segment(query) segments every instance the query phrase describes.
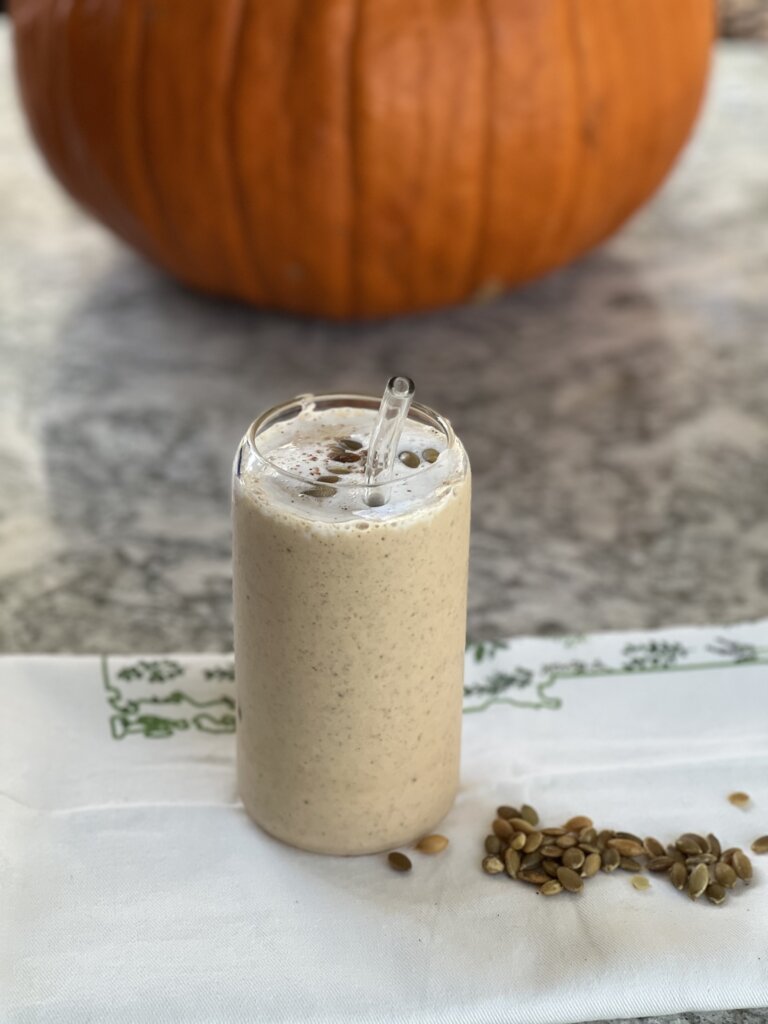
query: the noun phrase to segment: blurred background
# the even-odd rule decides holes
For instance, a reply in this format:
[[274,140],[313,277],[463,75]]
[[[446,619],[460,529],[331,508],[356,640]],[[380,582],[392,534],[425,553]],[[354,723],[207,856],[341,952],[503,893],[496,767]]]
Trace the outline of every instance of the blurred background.
[[764,0],[719,0],[718,7],[719,29],[721,34],[726,37],[737,38],[755,38],[768,40],[768,2]]
[[574,263],[508,292],[492,279],[468,300],[446,309],[339,323],[318,316],[259,310],[241,301],[208,297],[176,282],[109,233],[61,190],[41,157],[19,103],[9,18],[0,19],[0,650],[110,652],[231,649],[229,490],[231,459],[242,432],[262,408],[298,392],[346,389],[377,393],[395,371],[415,378],[418,397],[450,417],[469,450],[475,476],[469,631],[475,637],[733,621],[765,615],[768,608],[768,349],[768,0],[722,0],[707,96],[690,142],[659,192],[622,229]]
[[[722,35],[733,37],[757,37],[768,38],[768,0],[718,0],[718,8],[719,30]],[[0,0],[0,11],[6,11],[6,0]]]

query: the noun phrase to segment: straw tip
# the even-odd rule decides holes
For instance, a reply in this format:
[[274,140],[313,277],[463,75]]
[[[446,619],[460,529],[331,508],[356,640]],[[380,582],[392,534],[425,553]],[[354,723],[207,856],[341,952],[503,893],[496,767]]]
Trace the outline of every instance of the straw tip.
[[408,395],[412,395],[415,391],[415,384],[411,378],[404,376],[394,376],[388,381],[387,390],[399,397],[404,397]]

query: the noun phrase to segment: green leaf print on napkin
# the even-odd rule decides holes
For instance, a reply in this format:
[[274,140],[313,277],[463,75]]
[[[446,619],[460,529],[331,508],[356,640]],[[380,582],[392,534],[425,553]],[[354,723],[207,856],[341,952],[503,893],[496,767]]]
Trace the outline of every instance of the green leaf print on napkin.
[[135,735],[150,739],[167,739],[179,732],[192,729],[207,733],[233,733],[235,729],[235,698],[221,691],[221,684],[234,681],[234,669],[231,663],[205,668],[195,681],[188,679],[184,690],[175,685],[169,692],[165,687],[172,681],[188,675],[186,666],[181,661],[170,659],[138,659],[112,675],[108,657],[102,658],[102,679],[112,713],[109,720],[111,735],[116,741]]

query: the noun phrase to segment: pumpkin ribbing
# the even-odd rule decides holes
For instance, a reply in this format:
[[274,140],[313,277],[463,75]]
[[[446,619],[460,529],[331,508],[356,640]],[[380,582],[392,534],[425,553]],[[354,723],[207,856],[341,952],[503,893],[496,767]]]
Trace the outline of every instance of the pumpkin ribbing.
[[701,0],[448,0],[279,0],[14,0],[12,7],[21,93],[33,132],[55,175],[75,198],[131,245],[190,285],[267,306],[339,317],[378,315],[432,307],[463,300],[488,283],[518,284],[569,261],[613,232],[662,182],[690,130],[703,92],[714,22],[713,6]]

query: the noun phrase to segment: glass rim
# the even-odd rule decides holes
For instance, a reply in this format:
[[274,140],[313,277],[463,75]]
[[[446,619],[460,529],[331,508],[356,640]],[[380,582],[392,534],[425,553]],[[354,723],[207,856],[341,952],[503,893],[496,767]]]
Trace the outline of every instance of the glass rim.
[[[358,393],[326,393],[322,394],[302,394],[268,408],[253,421],[246,432],[245,439],[258,458],[282,477],[313,485],[318,482],[315,478],[290,472],[281,467],[262,452],[257,443],[257,436],[274,423],[292,418],[310,405],[319,408],[358,408],[378,410],[382,398]],[[449,421],[430,407],[422,403],[413,401],[407,419],[433,426],[444,434],[446,441],[446,450],[452,449],[458,439]],[[435,467],[436,462],[424,464],[404,477],[391,478],[387,480],[376,480],[374,487],[396,487],[406,483]],[[365,487],[364,481],[346,479],[342,476],[333,484],[334,488]]]

